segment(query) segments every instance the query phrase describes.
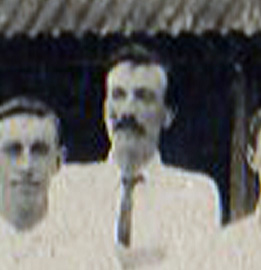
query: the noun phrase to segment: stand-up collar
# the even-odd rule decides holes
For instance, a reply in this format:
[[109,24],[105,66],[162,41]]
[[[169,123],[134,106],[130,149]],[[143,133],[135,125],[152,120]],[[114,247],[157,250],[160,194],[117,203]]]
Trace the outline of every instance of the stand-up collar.
[[[142,175],[146,183],[147,182],[148,182],[152,175],[153,176],[155,174],[155,170],[161,166],[162,166],[162,164],[159,152],[157,151],[156,150],[154,154],[151,158],[144,166],[142,166],[140,170],[136,172],[137,176]],[[120,169],[118,165],[113,156],[113,154],[114,153],[110,152],[107,160],[110,165],[116,167],[119,172],[120,170]]]

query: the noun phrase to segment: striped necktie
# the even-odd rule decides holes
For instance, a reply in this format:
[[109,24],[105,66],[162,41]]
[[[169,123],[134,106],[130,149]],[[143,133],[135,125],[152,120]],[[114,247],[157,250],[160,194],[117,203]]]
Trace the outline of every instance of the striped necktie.
[[121,183],[121,191],[120,210],[117,217],[116,224],[116,244],[120,244],[126,247],[130,247],[131,233],[131,229],[132,207],[133,203],[132,200],[133,190],[137,183],[142,182],[144,182],[144,179],[142,175],[140,175],[134,178],[129,178],[123,177]]

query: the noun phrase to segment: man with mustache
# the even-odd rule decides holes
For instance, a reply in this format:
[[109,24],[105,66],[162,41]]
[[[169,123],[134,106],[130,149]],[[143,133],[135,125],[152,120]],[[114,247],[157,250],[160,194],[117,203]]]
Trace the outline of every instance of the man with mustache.
[[89,256],[90,266],[94,269],[109,269],[108,264],[115,256],[123,269],[199,269],[196,262],[197,254],[205,251],[204,240],[215,231],[218,226],[217,222],[218,206],[218,193],[212,178],[200,173],[193,173],[179,168],[163,165],[160,160],[158,149],[160,133],[163,128],[169,128],[175,115],[168,102],[168,72],[158,55],[139,44],[131,44],[122,48],[110,62],[105,78],[106,95],[104,105],[104,117],[107,127],[111,144],[111,150],[107,161],[91,164],[85,174],[88,179],[79,179],[77,187],[84,195],[82,202],[78,209],[84,209],[84,205],[88,206],[83,229],[82,239],[85,250],[92,250],[92,254],[99,254],[100,260],[96,261]]

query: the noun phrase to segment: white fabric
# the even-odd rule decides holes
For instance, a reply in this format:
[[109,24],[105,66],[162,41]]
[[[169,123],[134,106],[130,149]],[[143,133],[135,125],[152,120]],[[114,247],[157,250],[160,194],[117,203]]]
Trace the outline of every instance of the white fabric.
[[113,162],[105,162],[93,163],[88,166],[75,164],[68,167],[68,172],[73,182],[71,194],[84,194],[84,196],[78,196],[78,207],[72,213],[80,217],[81,223],[76,231],[81,232],[81,238],[74,248],[78,250],[85,250],[88,256],[88,266],[93,269],[112,269],[112,264],[116,268],[120,266],[120,269],[146,269],[177,270],[200,269],[204,263],[204,259],[208,251],[207,241],[219,228],[216,218],[220,209],[217,209],[218,196],[217,189],[212,179],[206,175],[199,173],[194,173],[178,168],[163,165],[157,155],[146,167],[146,182],[136,185],[133,196],[133,214],[131,248],[127,250],[114,245],[114,225],[120,197],[120,172]]
[[215,221],[216,205],[218,195],[212,179],[203,174],[191,173],[181,169],[165,166],[160,163],[159,158],[155,157],[147,167],[147,181],[138,185],[135,189],[133,198],[134,200],[131,249],[123,250],[114,245],[114,227],[119,197],[119,183],[120,175],[116,165],[109,162],[101,162],[90,164],[75,164],[67,165],[53,180],[53,185],[50,191],[50,202],[48,214],[34,229],[25,234],[13,234],[5,231],[6,226],[1,220],[0,227],[1,240],[0,251],[0,261],[1,269],[14,270],[84,270],[88,269],[97,270],[140,269],[180,270],[201,269],[205,256],[208,252],[205,240],[215,233],[218,227]]

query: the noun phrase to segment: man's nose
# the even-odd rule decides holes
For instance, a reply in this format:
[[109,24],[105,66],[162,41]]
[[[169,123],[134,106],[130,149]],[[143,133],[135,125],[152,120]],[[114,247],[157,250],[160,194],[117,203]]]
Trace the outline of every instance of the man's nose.
[[18,160],[18,165],[20,169],[24,171],[28,171],[31,170],[33,162],[33,158],[31,153],[29,149],[25,149],[21,154],[20,158]]
[[122,107],[122,114],[130,115],[134,115],[137,114],[138,110],[137,103],[135,100],[135,96],[134,98],[133,95],[129,95]]
[[135,100],[136,102],[135,96],[131,91],[127,96],[126,100],[126,104],[129,105],[134,106],[132,105],[136,103]]

